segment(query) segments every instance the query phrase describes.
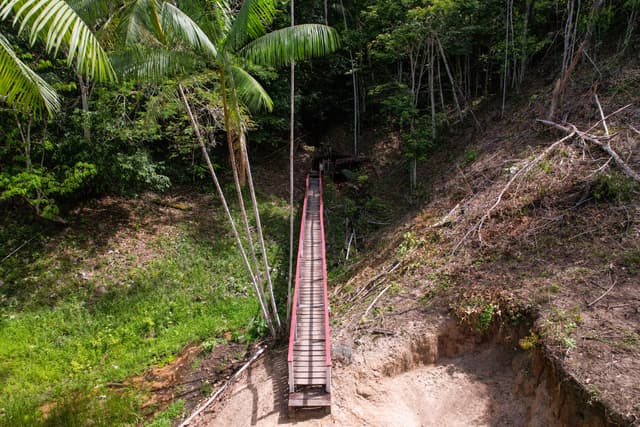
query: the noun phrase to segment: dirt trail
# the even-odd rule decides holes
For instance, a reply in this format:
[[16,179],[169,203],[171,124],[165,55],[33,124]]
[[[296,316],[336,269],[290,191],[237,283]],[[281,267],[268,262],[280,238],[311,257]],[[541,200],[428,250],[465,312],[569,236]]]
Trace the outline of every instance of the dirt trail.
[[298,413],[295,420],[289,420],[287,414],[287,379],[286,354],[283,350],[273,352],[254,365],[223,399],[197,419],[192,425],[257,426],[288,425],[319,426],[331,425],[352,426],[455,426],[523,425],[527,417],[527,404],[510,392],[515,375],[511,367],[511,357],[495,347],[455,358],[441,359],[437,364],[412,367],[407,371],[394,376],[385,376],[376,369],[368,369],[360,363],[334,369],[333,399],[332,415],[325,415],[313,412]]

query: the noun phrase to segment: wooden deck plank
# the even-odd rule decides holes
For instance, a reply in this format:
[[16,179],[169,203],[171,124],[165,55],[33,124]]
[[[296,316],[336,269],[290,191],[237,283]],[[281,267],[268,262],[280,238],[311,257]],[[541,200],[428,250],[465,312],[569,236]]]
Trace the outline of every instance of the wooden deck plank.
[[[317,177],[309,176],[306,197],[306,211],[301,240],[301,251],[299,255],[297,289],[298,297],[296,309],[296,322],[295,339],[292,351],[293,356],[292,371],[294,384],[306,386],[325,386],[328,379],[327,374],[327,365],[325,319],[325,304],[323,250],[323,242],[320,207],[321,203],[320,192],[320,182]],[[319,390],[298,390],[290,394],[289,406],[331,406],[330,394],[326,393],[324,387]]]

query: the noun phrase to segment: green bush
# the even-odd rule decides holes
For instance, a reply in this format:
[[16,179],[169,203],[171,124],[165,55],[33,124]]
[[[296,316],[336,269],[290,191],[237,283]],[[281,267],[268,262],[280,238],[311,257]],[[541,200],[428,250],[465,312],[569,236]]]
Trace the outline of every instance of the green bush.
[[596,201],[603,201],[619,203],[629,201],[631,198],[633,190],[635,189],[637,185],[633,180],[618,172],[612,171],[613,172],[602,173],[597,176],[593,185],[592,194]]

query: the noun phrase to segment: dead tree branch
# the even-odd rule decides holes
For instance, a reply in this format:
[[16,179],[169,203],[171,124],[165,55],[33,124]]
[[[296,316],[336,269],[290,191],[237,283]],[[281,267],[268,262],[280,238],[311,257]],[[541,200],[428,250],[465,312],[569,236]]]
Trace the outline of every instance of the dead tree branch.
[[493,204],[477,222],[468,231],[456,245],[451,253],[456,253],[459,248],[467,238],[470,235],[475,231],[477,232],[480,242],[483,242],[481,232],[484,224],[491,214],[498,206],[501,202],[504,196],[514,183],[520,178],[524,176],[537,164],[547,156],[561,144],[575,136],[573,132],[557,141],[552,144],[532,160],[528,162],[516,172],[502,189]]
[[232,383],[237,379],[240,374],[244,371],[256,360],[264,353],[266,347],[260,347],[256,352],[225,384],[219,389],[206,401],[201,405],[187,418],[180,424],[180,427],[186,427],[199,415],[217,399],[228,387]]
[[612,285],[601,295],[590,303],[587,304],[588,307],[592,307],[593,306],[603,298],[610,293],[610,291],[614,288],[617,283],[617,280],[613,280],[612,283]]
[[389,284],[379,293],[365,311],[362,317],[366,319],[366,317],[370,311],[384,294],[392,285],[393,284]]
[[618,134],[613,134],[606,136],[600,136],[594,135],[578,130],[576,126],[572,124],[568,124],[566,126],[547,120],[538,120],[539,122],[563,131],[568,133],[572,136],[577,135],[583,140],[592,143],[611,156],[621,170],[629,177],[640,183],[640,175],[629,167],[626,163],[611,146],[611,139]]

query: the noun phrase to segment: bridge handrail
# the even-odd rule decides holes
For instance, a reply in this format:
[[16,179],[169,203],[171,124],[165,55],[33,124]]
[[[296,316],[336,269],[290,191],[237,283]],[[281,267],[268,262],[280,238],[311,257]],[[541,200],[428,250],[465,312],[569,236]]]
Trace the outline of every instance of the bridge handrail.
[[323,287],[324,305],[325,338],[326,364],[327,368],[331,366],[331,356],[330,352],[331,348],[330,341],[329,316],[329,307],[327,283],[326,252],[325,232],[323,214],[323,187],[322,174],[320,174],[319,178],[320,208],[319,206],[320,225],[322,248]]
[[301,223],[297,258],[295,279],[293,300],[292,301],[292,307],[289,339],[288,360],[289,364],[293,362],[293,354],[297,317],[298,295],[300,275],[299,269],[303,246],[304,233],[304,229],[306,217],[308,188],[309,184],[309,177],[307,176],[306,181]]

